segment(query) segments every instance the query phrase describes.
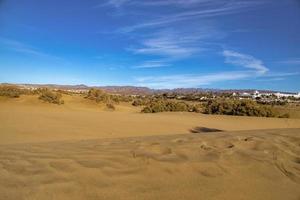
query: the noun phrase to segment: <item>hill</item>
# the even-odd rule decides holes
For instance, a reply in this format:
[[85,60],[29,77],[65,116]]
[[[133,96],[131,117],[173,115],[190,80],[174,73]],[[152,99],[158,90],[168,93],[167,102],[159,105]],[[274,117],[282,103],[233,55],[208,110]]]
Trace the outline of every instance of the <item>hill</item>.
[[[86,91],[92,88],[101,89],[110,93],[120,94],[137,95],[149,95],[153,94],[172,93],[184,94],[201,93],[205,92],[222,93],[245,93],[243,92],[249,93],[253,93],[257,91],[261,93],[272,93],[281,92],[279,91],[266,90],[246,89],[228,89],[224,90],[220,89],[198,88],[186,88],[164,89],[152,89],[147,87],[129,86],[88,86],[83,84],[77,85],[69,85],[47,84],[17,84],[1,83],[0,85],[14,85],[19,86],[25,88],[38,88],[45,87],[54,89],[69,90],[86,90]],[[282,92],[285,93],[290,93],[288,92]]]

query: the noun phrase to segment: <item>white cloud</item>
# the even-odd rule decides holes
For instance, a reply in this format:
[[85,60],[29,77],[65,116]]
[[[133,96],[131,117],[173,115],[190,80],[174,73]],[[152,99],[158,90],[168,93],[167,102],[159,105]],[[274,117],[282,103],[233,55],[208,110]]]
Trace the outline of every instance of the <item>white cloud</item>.
[[184,31],[180,31],[166,30],[158,32],[153,34],[148,38],[141,41],[141,47],[137,48],[128,49],[137,54],[142,54],[162,56],[168,58],[171,60],[176,60],[190,57],[206,49],[202,43],[202,46],[200,42],[213,37],[216,39],[220,36],[219,32],[208,26],[203,26],[202,30],[198,29],[191,29],[193,30],[188,29]]
[[263,75],[265,76],[263,77],[284,77],[295,76],[300,74],[299,72],[271,72]]
[[117,8],[122,7],[139,7],[160,6],[164,6],[175,7],[173,6],[184,8],[195,8],[195,6],[202,7],[208,7],[212,8],[219,7],[229,7],[233,5],[238,5],[242,7],[256,4],[260,4],[263,2],[257,1],[246,1],[240,0],[236,1],[218,0],[154,0],[156,1],[150,0],[108,0],[103,3],[98,4],[96,7],[109,6]]
[[282,60],[284,61],[280,61],[277,63],[288,65],[300,65],[300,58],[290,58],[292,59]]
[[[208,48],[212,51],[212,42],[215,47],[216,40],[224,37],[224,32],[217,31],[215,26],[214,21],[202,20],[198,20],[224,16],[243,12],[262,4],[266,1],[257,1],[237,0],[231,1],[221,0],[217,1],[211,0],[142,0],[122,0],[116,1],[110,0],[110,5],[115,7],[126,6],[126,11],[140,7],[146,8],[158,6],[168,6],[177,7],[175,12],[162,13],[156,12],[153,8],[147,17],[148,21],[140,20],[138,24],[121,28],[115,33],[130,33],[130,37],[140,36],[135,39],[139,44],[128,49],[136,54],[150,55],[151,57],[155,56],[157,60],[151,61],[147,61],[132,67],[136,69],[145,68],[155,68],[171,66],[170,64],[179,60],[194,57],[198,55]],[[199,87],[219,82],[242,80],[250,80],[266,77],[271,77],[275,80],[281,80],[285,75],[281,76],[269,73],[269,70],[261,60],[249,55],[234,51],[224,50],[222,53],[225,59],[225,63],[241,67],[240,71],[222,71],[210,74],[174,74],[163,76],[142,76],[135,79],[137,85],[157,88]],[[142,37],[138,31],[142,29],[144,30]]]
[[45,58],[58,60],[62,60],[64,59],[57,56],[56,56],[43,52],[35,47],[32,46],[18,41],[6,38],[0,37],[0,43],[8,49],[24,54],[40,57]]
[[117,8],[123,6],[125,4],[130,2],[132,0],[109,0],[104,3],[99,4],[96,6],[95,7],[110,6],[116,7]]
[[[164,25],[181,21],[185,20],[205,18],[220,16],[228,15],[241,12],[253,7],[261,4],[263,2],[251,1],[252,2],[246,1],[230,1],[229,3],[226,1],[222,1],[217,5],[203,6],[199,6],[195,8],[191,9],[184,9],[184,11],[173,13],[175,14],[168,14],[164,16],[151,21],[146,22],[126,27],[120,29],[120,32],[130,32],[135,31],[138,29],[147,28],[151,28]],[[187,4],[189,3],[185,3],[185,5]],[[170,4],[173,5],[175,4]]]
[[171,66],[170,64],[163,61],[158,60],[155,60],[151,61],[146,61],[139,65],[131,67],[134,69],[150,68],[158,68]]
[[274,73],[259,75],[254,71],[233,71],[229,72],[219,72],[212,74],[197,74],[199,75],[192,74],[183,74],[160,76],[151,76],[139,77],[135,78],[136,85],[159,89],[188,88],[207,86],[215,83],[227,81],[247,80],[262,81],[281,81],[285,79],[285,77],[299,75],[299,73]]
[[198,48],[189,46],[185,44],[172,39],[173,38],[152,38],[154,39],[150,39],[143,41],[143,46],[142,48],[134,49],[133,51],[138,54],[144,54],[157,55],[181,58],[184,57],[188,57],[192,55],[194,53],[198,51]]
[[233,64],[234,65],[243,67],[255,70],[258,74],[264,74],[269,70],[264,64],[261,60],[257,59],[250,55],[243,54],[233,51],[228,50],[224,50],[223,53],[223,54],[225,58],[225,62],[229,64]]
[[225,62],[231,64],[243,67],[249,70],[237,71],[218,72],[210,74],[180,74],[161,76],[149,76],[139,77],[135,79],[137,81],[137,85],[150,87],[151,88],[175,88],[184,87],[182,88],[197,87],[204,86],[219,82],[241,80],[252,79],[263,80],[259,78],[272,78],[272,80],[282,80],[284,77],[297,75],[300,73],[283,73],[279,72],[273,73],[268,73],[268,69],[261,60],[257,59],[252,56],[240,53],[234,51],[224,50],[223,55],[225,58]]
[[197,4],[207,5],[216,4],[216,1],[206,0],[155,0],[157,1],[150,0],[146,1],[148,0],[141,1],[139,0],[133,1],[135,0],[131,0],[130,4],[132,5],[143,6],[173,6],[186,7],[193,6]]
[[100,6],[111,6],[115,7],[128,6],[185,6],[191,6],[197,4],[209,4],[209,5],[217,3],[215,2],[217,1],[205,0],[154,0],[156,1],[150,0],[108,0],[105,2],[97,5]]
[[222,72],[213,74],[199,75],[190,75],[192,74],[179,75],[159,76],[153,77],[155,76],[142,77],[136,78],[137,84],[141,86],[146,86],[152,88],[181,88],[198,87],[212,84],[213,83],[223,81],[238,80],[248,78],[252,72],[241,71],[237,71],[235,72]]

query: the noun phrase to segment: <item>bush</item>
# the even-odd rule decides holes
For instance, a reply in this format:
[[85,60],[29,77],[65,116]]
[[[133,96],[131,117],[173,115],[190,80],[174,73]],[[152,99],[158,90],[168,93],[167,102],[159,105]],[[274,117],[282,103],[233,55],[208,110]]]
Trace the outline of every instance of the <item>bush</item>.
[[62,96],[61,94],[56,92],[52,92],[51,90],[47,89],[42,89],[41,91],[40,89],[40,94],[39,99],[45,102],[56,104],[61,105],[59,104],[64,104],[64,101],[62,100]]
[[141,99],[137,99],[133,101],[132,105],[135,106],[143,106],[144,104],[144,103]]
[[19,87],[13,86],[0,86],[0,96],[4,96],[12,98],[16,98],[20,97],[20,96],[22,93],[21,89],[17,88]]
[[124,97],[124,98],[118,95],[112,95],[108,94],[105,92],[99,89],[90,89],[86,97],[87,99],[94,100],[98,103],[101,102],[108,104],[113,102],[113,103],[117,104],[121,101],[123,100],[127,100],[128,99]]
[[144,107],[146,108],[143,108],[141,112],[146,113],[153,113],[152,108],[148,107]]
[[290,114],[289,113],[285,113],[285,114],[280,115],[277,117],[282,118],[290,118]]
[[91,100],[95,100],[97,102],[103,101],[105,94],[102,90],[91,88],[93,89],[90,89],[86,97],[87,98]]
[[107,103],[106,106],[109,110],[115,110],[115,106],[111,103]]
[[165,106],[167,111],[174,112],[182,112],[189,111],[189,107],[186,103],[182,102],[167,102]]
[[123,102],[130,102],[134,99],[130,96],[126,95],[111,95],[112,100],[116,103]]
[[190,111],[190,106],[184,102],[166,101],[160,100],[156,100],[158,101],[153,101],[149,103],[146,107],[143,108],[141,112],[145,113],[149,113],[166,112],[186,112]]
[[150,97],[145,97],[143,98],[138,98],[133,101],[132,105],[135,106],[147,106],[154,102],[161,101],[161,100],[156,98]]
[[191,105],[190,112],[202,113],[204,108],[203,107],[201,104],[197,104],[192,106]]
[[253,101],[249,100],[231,100],[219,99],[217,100],[210,100],[206,105],[205,110],[204,108],[204,113],[209,114],[220,114],[229,115],[248,116],[269,117],[273,117],[275,116],[275,112],[272,108],[272,107],[264,105],[260,105]]

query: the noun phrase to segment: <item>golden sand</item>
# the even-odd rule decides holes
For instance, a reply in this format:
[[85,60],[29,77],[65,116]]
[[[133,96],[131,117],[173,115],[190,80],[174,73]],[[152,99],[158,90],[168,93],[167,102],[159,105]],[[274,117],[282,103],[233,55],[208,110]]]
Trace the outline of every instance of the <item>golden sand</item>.
[[[192,113],[175,113],[141,114],[137,109],[125,104],[117,106],[117,110],[113,112],[106,111],[100,106],[78,97],[67,97],[65,105],[59,106],[42,103],[34,97],[23,97],[19,99],[0,99],[0,200],[64,200],[68,199],[81,200],[89,199],[130,200],[152,199],[177,200],[197,200],[201,199],[210,200],[300,200],[300,126],[299,119],[284,119],[204,115]],[[220,132],[210,132],[210,131],[224,130]]]
[[72,199],[76,200],[91,199],[116,199],[130,200],[151,199],[180,200],[184,199],[233,200],[277,200],[299,200],[300,194],[300,129],[272,130],[207,133],[115,139],[107,139],[25,144],[0,145],[0,199],[6,200],[51,199],[59,200]]
[[127,104],[116,105],[117,110],[112,112],[106,110],[100,105],[92,102],[81,97],[76,97],[65,96],[65,105],[54,105],[40,102],[36,96],[23,96],[22,98],[16,99],[0,99],[0,144],[32,142],[42,142],[64,140],[91,139],[106,138],[114,138],[134,136],[161,135],[168,135],[190,133],[193,128],[202,127],[227,131],[244,130],[286,128],[300,128],[300,119],[290,119],[268,118],[229,116],[207,115],[192,113],[167,113],[145,114],[139,112],[141,108],[136,108]]

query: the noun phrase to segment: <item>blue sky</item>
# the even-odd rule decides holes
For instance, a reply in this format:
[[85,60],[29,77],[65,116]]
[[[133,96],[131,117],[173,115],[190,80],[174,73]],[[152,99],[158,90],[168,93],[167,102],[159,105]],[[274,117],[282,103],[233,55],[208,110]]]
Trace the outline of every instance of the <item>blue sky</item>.
[[0,82],[21,83],[46,83],[69,84],[106,85],[125,85],[146,86],[152,88],[184,88],[193,87],[226,89],[231,88],[237,89],[246,88],[268,89],[290,91],[300,91],[300,0],[279,1],[275,0],[94,0],[85,1],[81,0],[64,1],[58,0],[0,0]]

